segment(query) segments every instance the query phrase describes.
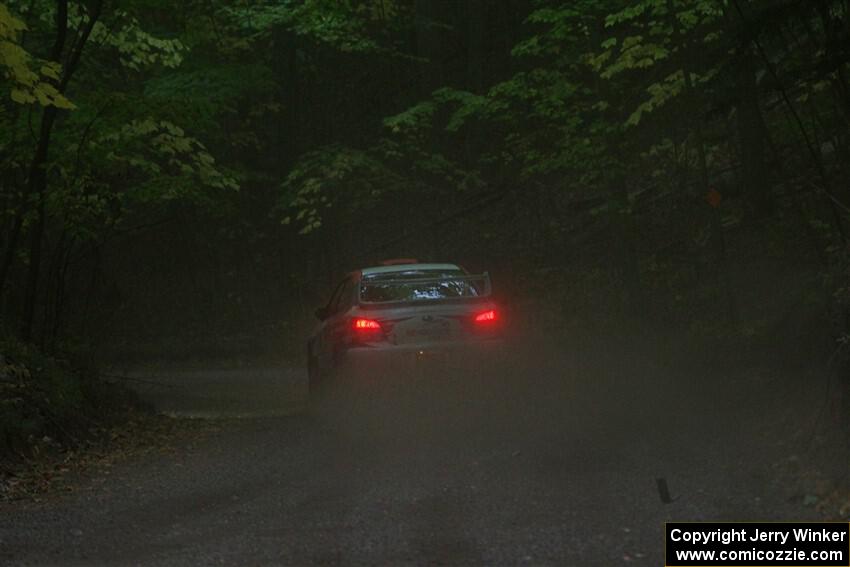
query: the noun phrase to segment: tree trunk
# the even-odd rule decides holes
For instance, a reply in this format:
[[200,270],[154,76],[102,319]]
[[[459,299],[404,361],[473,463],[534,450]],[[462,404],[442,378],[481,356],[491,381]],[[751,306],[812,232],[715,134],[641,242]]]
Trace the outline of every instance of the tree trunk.
[[442,70],[442,31],[440,27],[438,0],[416,0],[415,4],[416,24],[416,35],[417,55],[425,60],[420,78],[420,83],[423,95],[428,95],[443,83]]
[[1,296],[16,253],[23,222],[23,211],[17,211],[4,253],[1,265],[0,263],[0,296]]
[[[58,111],[55,106],[46,106],[42,113],[39,136],[34,155],[30,164],[27,185],[27,194],[35,197],[36,207],[36,221],[30,233],[29,259],[22,316],[21,339],[28,342],[31,338],[34,320],[35,306],[37,299],[41,262],[41,252],[45,221],[45,195],[47,187],[47,173],[46,169],[52,132]],[[54,61],[61,61],[65,46],[68,29],[68,0],[61,0],[57,3],[56,24],[56,38],[49,57]],[[58,89],[62,89],[62,85],[58,84]]]
[[[38,142],[30,165],[27,186],[27,194],[33,197],[36,203],[36,221],[30,236],[29,261],[20,336],[25,341],[31,340],[32,335],[40,274],[43,236],[46,223],[47,166],[52,133],[59,110],[54,106],[48,106],[43,109]],[[56,87],[59,92],[64,94],[78,64],[84,48],[103,7],[103,0],[96,0],[88,13],[88,20],[71,47],[62,76]],[[54,61],[61,61],[65,47],[68,29],[68,0],[59,0],[56,15],[56,38],[49,57]]]
[[742,168],[743,190],[751,216],[757,218],[770,215],[774,210],[774,200],[771,191],[771,182],[768,168],[765,159],[765,129],[759,104],[759,95],[752,55],[748,50],[742,55],[738,71],[740,96],[737,108],[737,128]]
[[634,220],[628,195],[628,187],[624,175],[614,177],[609,186],[611,209],[610,220],[613,229],[612,234],[615,241],[613,247],[616,265],[616,271],[620,277],[623,291],[625,292],[624,307],[625,314],[636,321],[643,319],[647,315],[645,295],[640,272],[640,263],[636,246],[637,234],[634,224]]
[[488,3],[481,0],[468,0],[467,5],[467,74],[469,90],[480,94],[485,89],[485,72],[486,20]]

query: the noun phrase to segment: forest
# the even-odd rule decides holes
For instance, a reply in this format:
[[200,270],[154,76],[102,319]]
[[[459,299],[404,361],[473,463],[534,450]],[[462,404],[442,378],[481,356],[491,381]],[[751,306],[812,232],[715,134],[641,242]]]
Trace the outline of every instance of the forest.
[[[223,0],[3,0],[0,7],[0,416],[5,448],[19,448],[32,434],[62,436],[59,422],[103,401],[90,383],[103,363],[157,359],[263,358],[300,360],[313,312],[344,273],[394,256],[460,262],[474,270],[491,270],[498,292],[509,299],[516,323],[527,332],[564,336],[611,331],[616,340],[649,333],[703,345],[728,363],[763,353],[785,366],[827,361],[838,377],[829,404],[840,408],[834,426],[850,424],[850,384],[844,359],[850,336],[850,0]],[[41,381],[35,393],[21,393],[27,380]]]

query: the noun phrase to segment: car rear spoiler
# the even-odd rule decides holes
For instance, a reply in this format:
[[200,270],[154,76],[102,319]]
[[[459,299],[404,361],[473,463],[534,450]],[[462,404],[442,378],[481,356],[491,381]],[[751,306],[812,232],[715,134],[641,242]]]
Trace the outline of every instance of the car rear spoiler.
[[[483,282],[483,289],[480,289],[479,295],[475,296],[452,298],[446,298],[446,300],[453,300],[472,299],[486,297],[490,296],[492,292],[492,285],[489,273],[485,271],[481,274],[459,275],[444,274],[440,276],[433,277],[413,278],[398,278],[386,277],[364,278],[363,283],[373,283],[383,285],[401,285],[414,284],[437,283],[444,281],[476,281]],[[365,304],[377,305],[399,302],[395,301],[393,302],[362,302]]]

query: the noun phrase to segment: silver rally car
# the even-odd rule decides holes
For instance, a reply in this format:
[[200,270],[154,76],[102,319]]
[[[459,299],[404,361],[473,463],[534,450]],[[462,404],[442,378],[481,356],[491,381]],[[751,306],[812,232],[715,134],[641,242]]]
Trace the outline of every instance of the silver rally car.
[[503,314],[491,295],[491,285],[489,273],[469,274],[458,265],[446,263],[419,263],[414,260],[389,260],[382,265],[352,272],[337,286],[327,305],[316,310],[316,315],[321,322],[307,345],[309,383],[311,394],[322,390],[339,368],[368,368],[380,373],[407,361],[415,362],[424,358],[448,356],[457,351],[464,357],[471,352],[486,352],[501,345]]

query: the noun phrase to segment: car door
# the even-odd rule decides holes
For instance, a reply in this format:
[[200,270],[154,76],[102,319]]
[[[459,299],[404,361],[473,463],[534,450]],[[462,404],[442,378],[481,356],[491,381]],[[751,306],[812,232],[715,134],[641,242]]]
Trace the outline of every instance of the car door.
[[334,314],[334,307],[338,302],[339,295],[341,294],[345,281],[338,283],[325,307],[325,314],[314,337],[312,352],[316,358],[321,368],[329,368],[332,353],[332,345],[330,341],[329,325],[333,324]]
[[322,345],[320,365],[325,368],[332,367],[344,352],[346,346],[348,318],[348,312],[353,303],[354,279],[349,276],[338,285],[327,307],[328,315],[323,324],[320,334],[320,341]]

